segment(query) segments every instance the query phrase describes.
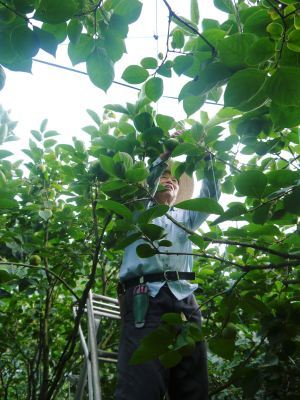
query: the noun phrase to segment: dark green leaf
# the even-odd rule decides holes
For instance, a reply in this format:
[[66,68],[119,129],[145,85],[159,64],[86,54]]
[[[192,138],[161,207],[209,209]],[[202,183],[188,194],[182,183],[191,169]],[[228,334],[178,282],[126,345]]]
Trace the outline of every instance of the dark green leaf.
[[252,68],[248,68],[237,72],[230,78],[225,91],[224,96],[224,102],[226,107],[233,107],[243,111],[249,111],[258,107],[262,105],[267,99],[267,95],[264,89],[265,84],[267,80],[267,74],[263,71],[256,69]]
[[66,39],[67,35],[67,24],[64,22],[60,24],[50,24],[44,23],[42,26],[42,30],[47,32],[51,34],[55,37],[57,42],[60,43],[64,41]]
[[219,337],[215,337],[209,341],[209,347],[212,352],[217,355],[225,359],[230,360],[233,358],[235,349],[235,344],[234,340],[230,339],[227,339]]
[[58,24],[69,20],[74,14],[77,8],[77,3],[73,0],[50,0],[52,1],[45,0],[41,0],[41,1],[33,17],[38,20],[48,23],[53,24]]
[[238,70],[247,66],[247,62],[246,61],[248,56],[249,50],[255,41],[257,36],[247,33],[242,34],[238,33],[230,36],[219,42],[218,47],[219,55],[221,62],[230,68]]
[[193,114],[201,108],[205,101],[205,97],[203,96],[189,96],[183,99],[183,106],[185,113],[186,111],[187,116],[189,116]]
[[300,213],[300,188],[299,186],[294,189],[293,190],[291,194],[287,195],[284,199],[284,206],[287,211],[293,214],[299,215]]
[[70,21],[67,28],[68,37],[69,37],[71,43],[74,44],[78,43],[83,27],[82,23],[76,18]]
[[148,223],[152,220],[156,218],[160,217],[166,214],[167,211],[168,213],[169,207],[170,206],[164,205],[156,205],[143,212],[139,217],[138,220],[139,224],[143,225]]
[[22,26],[18,26],[12,31],[11,36],[11,43],[15,52],[19,55],[18,56],[25,59],[34,57],[37,53],[39,49],[39,41],[38,37],[35,32],[30,29],[26,25]]
[[92,54],[88,57],[87,62],[87,72],[91,81],[98,87],[105,91],[110,87],[113,81],[114,77],[114,67],[112,62],[107,55],[104,49],[95,49]]
[[135,183],[140,182],[146,179],[148,175],[149,174],[147,169],[145,168],[134,168],[132,169],[127,171],[125,177],[131,182]]
[[299,172],[295,171],[287,170],[275,170],[277,171],[272,171],[266,174],[269,183],[273,186],[277,188],[282,188],[286,187],[291,186],[296,183],[297,180],[300,179],[300,175]]
[[114,10],[115,14],[116,14],[123,17],[130,24],[136,21],[139,17],[141,13],[142,9],[142,4],[141,2],[136,0],[132,0],[129,2],[126,0],[121,0],[117,5]]
[[238,192],[245,196],[256,197],[260,198],[263,194],[265,190],[267,183],[267,177],[261,172],[257,170],[248,170],[250,171],[245,171],[239,174],[236,179],[235,186]]
[[175,366],[181,361],[182,357],[182,356],[179,352],[175,351],[169,351],[159,356],[159,359],[162,365],[166,368],[171,368]]
[[241,204],[236,204],[234,205],[224,212],[224,214],[217,218],[211,225],[216,225],[224,221],[231,220],[236,220],[236,218],[247,212],[247,210],[244,205],[240,203]]
[[157,253],[155,249],[154,249],[148,244],[139,244],[136,249],[137,255],[141,258],[148,258],[153,256]]
[[103,208],[107,210],[112,211],[119,215],[120,215],[126,219],[131,220],[132,218],[132,214],[130,210],[124,205],[115,201],[111,200],[104,200],[99,202],[97,207],[99,208]]
[[46,31],[37,27],[33,27],[34,31],[38,39],[40,48],[47,52],[55,57],[57,49],[58,43],[55,36],[53,34]]
[[140,227],[144,235],[148,237],[149,239],[153,241],[161,239],[165,234],[165,229],[160,226],[153,224],[148,224],[150,223],[143,225],[140,224]]
[[119,250],[125,248],[136,241],[137,240],[141,238],[141,233],[134,233],[130,235],[125,237],[126,238],[120,238],[122,239],[118,240],[114,246],[114,249]]
[[192,66],[194,61],[194,57],[190,55],[187,55],[183,56],[178,56],[174,59],[173,68],[176,73],[176,74],[180,76],[182,74]]
[[177,208],[200,212],[211,214],[222,214],[224,213],[223,209],[219,203],[215,200],[210,198],[200,198],[198,199],[193,199],[184,201],[176,205]]
[[143,132],[152,127],[153,121],[151,114],[147,113],[148,112],[144,112],[142,113],[137,115],[134,119],[134,124],[137,130],[141,132]]
[[300,106],[300,69],[297,67],[282,67],[276,69],[275,73],[271,76],[267,90],[270,98],[276,103],[280,105],[287,106]]

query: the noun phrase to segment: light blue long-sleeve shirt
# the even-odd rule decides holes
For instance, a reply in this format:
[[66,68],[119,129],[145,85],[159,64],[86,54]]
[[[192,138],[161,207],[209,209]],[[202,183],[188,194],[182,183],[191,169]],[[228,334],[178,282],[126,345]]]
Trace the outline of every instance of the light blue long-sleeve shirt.
[[[125,250],[120,272],[120,281],[147,274],[164,272],[168,270],[174,270],[182,272],[191,272],[193,267],[193,255],[180,254],[176,255],[158,254],[148,258],[140,258],[136,253],[136,246],[146,242],[141,239],[129,245]],[[164,228],[167,234],[166,238],[174,244],[170,247],[160,247],[160,250],[172,253],[192,253],[192,243],[188,238],[189,234],[169,220],[166,215],[153,219],[153,223]],[[192,230],[196,230],[207,218],[208,214],[199,212],[179,209],[175,206],[170,209],[168,214],[181,224]],[[176,298],[180,300],[185,298],[195,291],[198,285],[189,283],[188,281],[181,280],[179,281],[167,281],[168,286]],[[149,187],[152,193],[156,192],[160,177],[168,165],[159,158],[152,164],[148,181]],[[216,191],[216,184],[204,178],[200,193],[198,197],[216,198],[220,195]],[[151,296],[155,298],[161,287],[167,282],[155,282],[151,283],[147,283]]]

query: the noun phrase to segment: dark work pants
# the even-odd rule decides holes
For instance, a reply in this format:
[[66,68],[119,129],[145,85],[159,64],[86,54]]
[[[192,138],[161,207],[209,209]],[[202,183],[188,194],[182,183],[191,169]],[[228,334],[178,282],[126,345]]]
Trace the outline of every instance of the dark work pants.
[[[204,342],[197,343],[192,355],[184,357],[179,364],[170,369],[165,369],[158,360],[149,361],[142,364],[134,365],[128,365],[128,362],[133,352],[138,346],[142,338],[148,334],[155,328],[160,325],[160,318],[162,314],[170,312],[183,312],[187,318],[198,307],[194,296],[192,295],[180,301],[178,301],[166,285],[159,292],[156,297],[150,297],[150,303],[147,318],[147,322],[143,328],[135,328],[133,319],[132,304],[132,288],[127,291],[125,295],[124,314],[119,352],[118,371],[118,380],[115,395],[115,400],[162,400],[168,391],[170,400],[208,400],[207,356]],[[201,325],[201,315],[199,311],[195,311],[191,320]]]

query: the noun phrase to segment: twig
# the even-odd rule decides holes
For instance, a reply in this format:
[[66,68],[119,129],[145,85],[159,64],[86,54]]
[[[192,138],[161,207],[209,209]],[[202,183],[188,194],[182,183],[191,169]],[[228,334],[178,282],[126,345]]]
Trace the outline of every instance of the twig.
[[191,30],[194,33],[202,39],[210,48],[212,52],[212,56],[214,57],[217,55],[217,51],[215,47],[195,28],[178,16],[177,15],[172,9],[168,2],[165,0],[163,0],[164,5],[165,4],[169,11],[169,16],[173,17],[176,19]]
[[48,271],[45,267],[41,266],[35,266],[28,264],[13,262],[0,262],[0,265],[13,265],[22,267],[26,268],[41,269],[48,273],[52,275],[64,285],[79,302],[80,299],[70,286],[69,286],[67,282],[64,281],[61,277],[51,270],[48,269]]

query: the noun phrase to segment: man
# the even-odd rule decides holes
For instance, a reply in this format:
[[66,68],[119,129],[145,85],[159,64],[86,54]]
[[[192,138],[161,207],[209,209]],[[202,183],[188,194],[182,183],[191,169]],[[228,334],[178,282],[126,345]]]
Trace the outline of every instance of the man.
[[[192,253],[192,245],[188,238],[188,233],[172,222],[165,215],[153,220],[153,223],[164,228],[167,233],[167,238],[174,244],[165,250],[179,255],[158,254],[148,258],[139,258],[136,253],[136,247],[144,241],[138,240],[126,248],[121,267],[120,276],[121,286],[125,293],[122,332],[119,350],[118,373],[118,381],[115,396],[115,400],[162,400],[167,392],[171,400],[208,400],[207,358],[205,346],[203,342],[198,343],[192,355],[183,358],[179,364],[170,369],[165,369],[157,359],[137,365],[129,365],[130,358],[142,339],[146,336],[161,323],[160,318],[164,313],[175,312],[182,313],[187,317],[192,314],[191,321],[201,325],[201,315],[193,293],[198,286],[187,281],[195,278],[192,272],[192,256],[179,253]],[[171,173],[166,162],[171,155],[171,151],[166,151],[151,166],[148,184],[157,203],[171,206],[169,213],[173,218],[189,229],[196,230],[207,217],[204,213],[176,209],[173,205],[193,195],[193,181],[185,175],[178,181]],[[134,307],[136,291],[149,292],[149,299],[144,304],[145,321],[136,321],[137,316]],[[217,198],[216,184],[205,179],[199,197],[206,197]],[[159,183],[163,186],[164,190],[156,192]]]

